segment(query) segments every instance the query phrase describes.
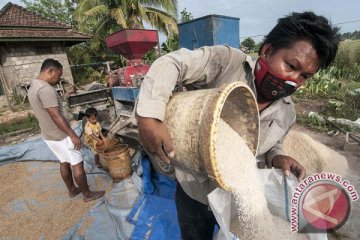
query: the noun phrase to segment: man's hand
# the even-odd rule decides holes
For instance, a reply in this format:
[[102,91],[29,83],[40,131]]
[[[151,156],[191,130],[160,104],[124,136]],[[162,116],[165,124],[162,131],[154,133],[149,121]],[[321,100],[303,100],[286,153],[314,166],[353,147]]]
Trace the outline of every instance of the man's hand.
[[299,163],[294,159],[288,156],[282,155],[278,155],[273,158],[272,163],[275,168],[279,168],[282,169],[286,177],[290,175],[290,171],[297,177],[298,181],[300,181],[305,177],[306,173],[305,168]]
[[70,137],[71,140],[74,145],[74,149],[78,151],[82,148],[82,142],[80,138],[76,135],[74,135]]
[[153,154],[160,158],[163,162],[170,163],[171,158],[175,157],[175,152],[172,145],[171,138],[166,125],[157,119],[141,117],[139,115],[138,119],[138,123],[139,135],[140,141],[144,149],[151,154]]
[[69,136],[71,140],[74,145],[74,149],[76,150],[80,150],[82,146],[82,142],[80,139],[72,129],[68,123],[65,119],[60,112],[60,109],[57,105],[56,107],[52,107],[46,108],[47,111],[52,119],[60,130],[61,130]]

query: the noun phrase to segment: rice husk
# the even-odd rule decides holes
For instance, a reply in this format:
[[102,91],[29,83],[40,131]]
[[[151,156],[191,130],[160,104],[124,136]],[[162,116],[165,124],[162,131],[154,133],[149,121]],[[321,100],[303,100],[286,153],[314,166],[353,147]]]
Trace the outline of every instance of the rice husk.
[[339,174],[343,176],[346,175],[348,168],[348,163],[345,157],[323,144],[315,140],[309,136],[303,133],[296,131],[290,131],[284,141],[284,150],[287,155],[295,159],[304,166],[308,173],[323,172],[330,172]]
[[[17,239],[62,239],[72,226],[78,222],[88,211],[94,204],[94,202],[84,202],[81,194],[73,198],[69,198],[67,189],[60,176],[58,163],[42,162],[24,162],[8,164],[0,167],[0,205],[0,236],[4,238]],[[19,201],[23,202],[21,211],[14,211],[14,201]],[[44,171],[44,169],[51,169],[51,171]]]

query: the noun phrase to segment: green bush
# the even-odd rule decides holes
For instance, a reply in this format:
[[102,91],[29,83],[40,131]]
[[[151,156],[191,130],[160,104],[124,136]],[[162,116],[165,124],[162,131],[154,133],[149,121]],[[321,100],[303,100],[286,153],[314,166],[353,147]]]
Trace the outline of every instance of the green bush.
[[[303,88],[296,92],[294,97],[300,99],[305,98],[310,99],[313,101],[320,101],[322,104],[318,114],[325,117],[343,118],[348,119],[353,121],[360,117],[360,94],[355,92],[355,89],[360,89],[360,41],[352,41],[348,42],[343,42],[340,47],[337,55],[334,61],[329,68],[320,71],[307,81]],[[306,114],[297,114],[299,123],[311,126],[313,128],[322,131],[326,131],[333,128],[333,127],[318,121]]]
[[88,84],[94,82],[104,83],[106,82],[106,78],[107,76],[105,72],[100,70],[95,69],[91,67],[83,67],[79,68],[72,68],[73,78],[74,76],[74,82],[81,85]]
[[312,116],[302,115],[304,114],[298,114],[297,117],[297,123],[301,124],[302,125],[306,125],[310,126],[314,129],[321,132],[326,132],[330,130],[331,128],[324,122],[319,121],[316,117]]
[[340,90],[342,84],[341,83],[335,76],[338,74],[338,70],[336,66],[332,66],[326,70],[322,70],[316,73],[312,78],[307,81],[304,87],[301,91],[305,93],[312,94],[320,95],[324,95],[336,92]]
[[336,72],[333,73],[336,78],[355,81],[360,82],[360,41],[346,41],[341,43],[339,50],[332,64],[332,66],[336,68]]
[[1,135],[13,132],[20,130],[27,129],[37,129],[39,128],[38,124],[38,120],[32,114],[28,114],[27,118],[15,120],[11,122],[1,123],[0,126],[0,135]]

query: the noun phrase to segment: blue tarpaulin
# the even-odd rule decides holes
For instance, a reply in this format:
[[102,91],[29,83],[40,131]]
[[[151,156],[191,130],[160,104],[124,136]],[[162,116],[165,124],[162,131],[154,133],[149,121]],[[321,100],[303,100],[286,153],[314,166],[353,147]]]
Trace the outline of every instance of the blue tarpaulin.
[[128,217],[128,221],[134,223],[135,227],[131,237],[132,240],[152,239],[181,239],[180,231],[177,220],[176,209],[174,198],[175,198],[176,182],[172,179],[168,177],[151,171],[150,162],[147,158],[142,159],[143,175],[143,194],[130,213]]
[[131,236],[131,240],[156,239],[181,239],[180,234],[180,230],[178,224],[176,213],[176,208],[175,203],[173,199],[168,199],[153,195],[149,194],[145,194],[144,198],[140,199],[142,208],[141,209],[133,232]]

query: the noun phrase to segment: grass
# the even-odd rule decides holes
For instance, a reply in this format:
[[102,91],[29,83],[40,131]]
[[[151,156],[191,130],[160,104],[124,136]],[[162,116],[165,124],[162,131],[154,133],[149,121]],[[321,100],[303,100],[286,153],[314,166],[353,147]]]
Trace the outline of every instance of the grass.
[[[317,102],[321,101],[322,105],[321,110],[308,109],[308,111],[316,112],[319,115],[327,118],[331,117],[336,118],[342,118],[347,119],[353,121],[357,120],[360,116],[360,95],[354,95],[350,93],[355,89],[360,88],[360,82],[355,84],[351,82],[347,84],[343,84],[342,87],[335,91],[331,91],[324,93],[318,93],[318,94],[306,92],[299,92],[295,94],[294,99],[296,103],[301,105],[302,99],[307,99],[311,101]],[[320,131],[327,131],[334,130],[334,127],[318,121],[316,118],[308,116],[308,112],[306,114],[302,113],[297,113],[297,122],[303,125],[309,126],[314,129]],[[342,127],[346,128],[349,132],[353,130],[345,126]]]
[[25,129],[30,129],[28,128],[34,129],[38,129],[38,122],[36,118],[31,114],[27,114],[29,115],[25,118],[17,120],[11,122],[1,123],[0,126],[0,135],[2,135],[13,132]]
[[[299,90],[294,96],[294,100],[300,104],[302,99],[306,99],[319,103],[319,99],[322,106],[318,111],[317,114],[324,117],[342,118],[354,121],[360,117],[360,94],[355,94],[355,89],[360,89],[360,41],[347,41],[341,43],[338,53],[332,65],[328,68],[319,72],[311,79],[309,79],[303,89]],[[334,130],[334,128],[322,122],[320,122],[314,117],[310,117],[306,114],[302,113],[297,114],[298,123],[308,126],[319,131],[325,131]],[[349,131],[353,131],[345,126],[341,126]],[[317,111],[310,108],[309,111]]]
[[332,128],[326,124],[318,121],[316,118],[312,118],[308,116],[301,114],[297,114],[297,122],[298,124],[303,125],[310,126],[311,128],[320,132],[327,132],[331,130]]

